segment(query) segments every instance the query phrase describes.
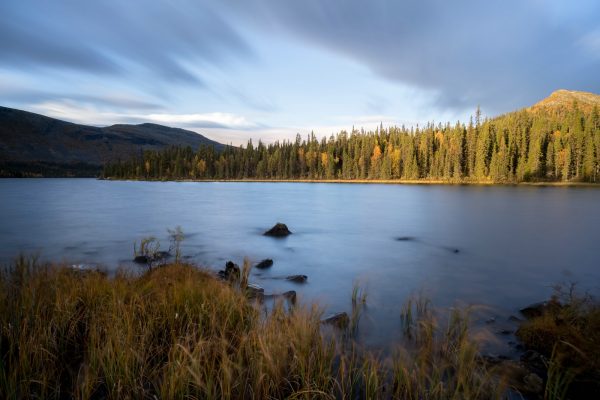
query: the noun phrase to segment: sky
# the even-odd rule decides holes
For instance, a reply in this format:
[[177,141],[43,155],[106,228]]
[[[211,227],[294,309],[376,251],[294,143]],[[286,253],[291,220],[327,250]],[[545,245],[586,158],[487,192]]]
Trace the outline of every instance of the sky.
[[466,121],[479,105],[484,115],[493,116],[533,104],[558,88],[600,93],[600,2],[596,0],[407,0],[403,1],[327,0],[94,0],[1,0],[0,5],[0,105],[22,109],[78,123],[102,126],[118,123],[151,122],[193,130],[218,141],[240,145],[250,139],[268,142],[294,138],[296,134],[326,136],[345,130],[383,126]]

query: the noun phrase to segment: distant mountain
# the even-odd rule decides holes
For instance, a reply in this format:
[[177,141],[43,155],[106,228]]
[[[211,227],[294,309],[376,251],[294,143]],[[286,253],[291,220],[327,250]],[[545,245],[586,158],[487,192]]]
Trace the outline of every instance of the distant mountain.
[[122,124],[105,127],[97,127],[75,124],[37,114],[15,109],[0,107],[0,176],[97,176],[105,163],[128,159],[146,149],[159,150],[172,146],[189,146],[195,150],[201,145],[214,146],[217,151],[223,149],[224,145],[191,131],[148,123],[133,125]]
[[572,109],[575,104],[576,104],[578,108],[587,113],[592,111],[594,107],[600,108],[600,95],[587,92],[566,90],[562,89],[554,92],[546,98],[528,108],[529,111],[536,112],[547,112],[562,113]]

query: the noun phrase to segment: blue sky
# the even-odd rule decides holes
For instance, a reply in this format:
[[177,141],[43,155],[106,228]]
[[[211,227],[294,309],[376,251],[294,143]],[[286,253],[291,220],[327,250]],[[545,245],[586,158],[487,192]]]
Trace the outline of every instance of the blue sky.
[[76,122],[97,125],[150,122],[191,129],[222,142],[240,144],[251,138],[268,142],[314,131],[318,136],[329,135],[343,129],[420,123],[467,120],[478,105],[490,116],[527,106],[560,88],[600,92],[600,2],[589,0],[560,1],[552,0],[429,0],[425,1],[291,0],[200,1],[196,0],[94,0],[2,0],[0,8],[0,104]]

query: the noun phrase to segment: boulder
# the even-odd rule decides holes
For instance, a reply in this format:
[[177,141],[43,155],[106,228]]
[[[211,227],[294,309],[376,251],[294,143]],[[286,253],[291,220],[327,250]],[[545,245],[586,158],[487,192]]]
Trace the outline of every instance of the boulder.
[[281,223],[276,223],[273,227],[264,233],[265,236],[282,237],[284,237],[292,233],[285,224]]
[[271,259],[265,259],[263,260],[257,264],[256,264],[255,268],[262,269],[268,268],[272,266],[273,264],[273,260]]
[[345,312],[340,312],[342,313],[337,313],[325,318],[321,322],[321,323],[328,324],[332,325],[338,328],[344,328],[348,326],[349,322],[349,318],[347,313]]
[[288,276],[285,278],[286,280],[298,283],[305,283],[307,280],[307,276],[305,275],[290,275],[292,276]]

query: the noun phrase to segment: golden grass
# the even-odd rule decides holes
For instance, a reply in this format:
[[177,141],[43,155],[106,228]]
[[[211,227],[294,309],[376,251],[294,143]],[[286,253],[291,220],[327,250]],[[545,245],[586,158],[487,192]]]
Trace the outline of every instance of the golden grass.
[[[77,271],[56,265],[38,265],[33,261],[22,258],[0,275],[0,398],[78,398],[140,399],[147,398],[226,399],[313,398],[476,399],[500,398],[503,388],[478,360],[477,347],[468,337],[466,316],[456,311],[446,327],[440,328],[428,310],[415,310],[410,317],[412,346],[398,348],[392,357],[383,357],[360,348],[352,339],[352,333],[325,335],[321,321],[321,310],[316,306],[292,306],[280,302],[268,313],[244,296],[243,282],[232,285],[215,279],[211,274],[190,265],[172,264],[151,270],[138,277],[117,273],[113,278],[94,271]],[[356,291],[354,301],[356,307],[367,299]]]

